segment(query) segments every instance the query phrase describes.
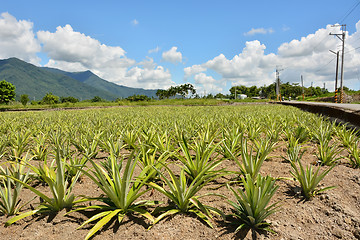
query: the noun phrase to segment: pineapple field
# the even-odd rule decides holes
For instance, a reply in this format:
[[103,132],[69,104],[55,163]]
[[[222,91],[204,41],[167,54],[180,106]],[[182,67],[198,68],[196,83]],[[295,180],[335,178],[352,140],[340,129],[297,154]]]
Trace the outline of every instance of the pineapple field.
[[263,104],[259,105],[215,106],[156,106],[32,112],[3,112],[0,116],[0,235],[4,239],[208,239],[360,239],[360,137],[358,132],[314,114],[304,112],[289,106]]

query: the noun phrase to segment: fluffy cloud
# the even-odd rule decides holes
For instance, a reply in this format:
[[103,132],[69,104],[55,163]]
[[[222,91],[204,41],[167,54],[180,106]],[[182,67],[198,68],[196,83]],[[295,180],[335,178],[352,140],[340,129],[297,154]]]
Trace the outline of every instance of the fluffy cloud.
[[244,36],[252,36],[258,34],[270,34],[274,32],[275,31],[271,28],[266,29],[264,28],[255,28],[257,29],[252,28],[251,30],[245,33],[244,32]]
[[[272,53],[265,54],[266,46],[258,41],[254,41],[246,42],[245,47],[239,54],[230,59],[221,54],[204,63],[191,66],[184,69],[184,75],[187,77],[194,76],[194,81],[197,82],[207,79],[213,84],[220,87],[224,81],[233,85],[245,85],[249,86],[254,85],[260,86],[273,83],[275,79],[275,70],[278,64],[285,70],[280,73],[282,82],[299,83],[300,79],[300,75],[304,75],[306,86],[310,86],[311,82],[316,86],[321,86],[325,83],[329,90],[334,90],[335,55],[329,52],[329,49],[334,50],[340,50],[341,41],[334,37],[329,36],[329,32],[336,33],[340,33],[340,28],[328,25],[325,29],[320,29],[314,33],[300,39],[284,43],[278,48],[277,54]],[[356,88],[356,84],[360,75],[360,55],[359,50],[354,50],[358,47],[358,42],[360,35],[360,20],[356,25],[356,32],[346,37],[344,85]],[[214,81],[206,77],[203,73],[210,70],[214,71],[220,75],[220,79]]]
[[182,53],[177,51],[178,48],[174,46],[169,50],[162,53],[162,60],[168,62],[174,63],[178,62],[182,62]]
[[198,65],[192,65],[194,66],[184,68],[185,78],[186,79],[192,75],[196,75],[195,74],[203,72],[207,70],[204,66]]
[[320,29],[313,34],[309,34],[309,35],[298,40],[295,39],[288,43],[284,43],[278,48],[278,52],[279,56],[284,57],[289,57],[308,56],[314,53],[321,53],[329,50],[330,49],[335,49],[338,43],[337,39],[330,37],[329,34],[331,32],[335,33],[340,31],[338,28],[334,28],[329,25],[324,29]]
[[37,34],[38,38],[43,44],[43,49],[48,55],[50,59],[46,66],[58,68],[67,71],[79,71],[90,70],[99,76],[105,79],[116,83],[122,85],[133,87],[139,87],[147,89],[160,88],[167,87],[173,84],[170,72],[157,64],[150,58],[138,63],[134,60],[126,57],[126,52],[120,47],[114,47],[101,44],[99,41],[74,30],[69,24],[64,27],[57,27],[56,32],[52,33],[48,31],[39,31]]
[[22,20],[17,21],[17,19],[8,13],[6,12],[1,14],[0,21],[0,58],[16,57],[28,62],[35,64],[39,64],[40,60],[35,54],[40,51],[41,47],[35,36],[33,32],[33,23],[28,21]]
[[[137,84],[134,84],[134,87],[139,87],[143,88],[146,86],[147,89],[167,88],[175,84],[171,79],[171,75],[169,71],[164,69],[162,66],[158,66],[154,69],[144,68],[144,69],[137,67],[135,67],[131,69],[126,73],[125,77],[127,81],[128,82],[132,81]],[[117,82],[120,83],[122,82]]]
[[271,83],[271,77],[273,68],[277,61],[276,54],[271,54],[265,55],[264,50],[266,49],[265,45],[256,40],[257,41],[246,42],[246,46],[240,54],[233,57],[233,59],[228,59],[222,54],[207,62],[203,64],[206,68],[211,69],[220,74],[224,80],[233,82],[234,84],[255,85],[262,85]]
[[194,77],[196,89],[197,89],[198,93],[204,93],[202,94],[213,93],[218,93],[223,91],[223,89],[216,84],[216,80],[211,76],[208,76],[204,73],[199,73],[194,76]]
[[125,52],[121,47],[112,47],[102,44],[97,40],[78,32],[75,32],[69,24],[64,27],[57,27],[56,32],[52,33],[48,31],[39,31],[37,34],[38,38],[43,44],[43,49],[52,60],[79,63],[88,68],[98,65],[102,65],[108,62],[114,65],[114,61],[124,67],[128,67],[136,63],[132,60],[126,61]]

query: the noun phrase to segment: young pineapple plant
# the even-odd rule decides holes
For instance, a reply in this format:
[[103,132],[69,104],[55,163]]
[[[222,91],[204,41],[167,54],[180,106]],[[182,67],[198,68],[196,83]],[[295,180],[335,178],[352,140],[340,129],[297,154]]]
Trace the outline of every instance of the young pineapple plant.
[[21,158],[22,154],[26,152],[28,148],[28,144],[30,140],[30,137],[32,133],[32,131],[30,130],[23,131],[19,130],[20,131],[16,131],[10,138],[10,151],[11,153],[10,158],[16,160]]
[[238,126],[232,126],[232,128],[224,128],[222,134],[223,142],[219,145],[219,149],[218,151],[225,157],[223,158],[228,158],[228,159],[232,157],[232,155],[236,157],[240,155],[241,147],[241,140],[243,136],[242,128]]
[[31,151],[33,155],[33,159],[43,161],[47,160],[48,150],[46,146],[47,137],[44,133],[40,133],[35,139],[34,137],[35,145],[31,150]]
[[350,153],[348,158],[351,164],[354,168],[360,168],[360,139],[356,139],[348,148],[349,153]]
[[305,150],[302,151],[302,147],[301,146],[298,142],[299,140],[292,136],[288,139],[287,158],[283,157],[284,160],[290,162],[295,162],[300,161],[302,157],[305,152]]
[[241,179],[243,186],[243,188],[234,189],[228,185],[228,187],[232,192],[236,200],[236,201],[228,200],[229,204],[233,207],[233,214],[230,214],[239,222],[235,223],[238,225],[236,232],[244,228],[248,228],[256,230],[267,230],[271,231],[270,226],[272,225],[264,220],[277,211],[279,202],[271,203],[270,202],[278,188],[275,184],[276,180],[269,176],[263,177],[260,174],[254,179],[251,175],[247,174],[244,177],[243,175]]
[[336,128],[336,134],[344,147],[347,148],[348,148],[355,143],[354,142],[357,140],[357,135],[360,133],[355,129],[347,129],[347,126],[345,125],[339,126],[341,127]]
[[20,181],[24,182],[28,182],[29,176],[29,171],[25,169],[25,166],[29,160],[27,155],[15,162],[9,162],[9,165],[5,169],[0,166],[0,215],[4,215],[11,216],[18,214],[21,210],[28,202],[20,205],[20,200],[19,195],[23,188],[22,184],[5,176],[11,176]]
[[319,188],[319,184],[322,179],[332,170],[335,165],[333,165],[326,170],[320,173],[320,170],[321,166],[317,166],[319,167],[314,171],[312,164],[304,168],[301,161],[296,161],[298,162],[290,162],[292,169],[290,173],[299,183],[301,187],[303,197],[307,200],[311,200],[315,195],[324,191],[336,188],[333,186],[323,188]]
[[30,164],[26,164],[32,171],[38,174],[39,178],[43,180],[47,184],[51,191],[53,197],[50,197],[31,186],[24,181],[16,178],[10,175],[5,176],[16,182],[21,184],[30,190],[38,196],[42,200],[36,209],[23,213],[9,220],[5,224],[6,226],[10,225],[19,220],[32,215],[39,213],[59,212],[63,209],[70,209],[76,206],[80,203],[84,201],[83,199],[76,200],[76,196],[72,192],[73,188],[76,183],[79,176],[80,176],[80,172],[75,176],[70,181],[65,173],[66,167],[65,169],[66,164],[65,160],[61,156],[59,149],[55,155],[55,159],[56,167],[48,167],[38,168]]
[[249,148],[247,142],[246,138],[244,138],[241,142],[241,160],[239,160],[237,156],[232,155],[231,158],[238,166],[240,170],[240,171],[235,173],[242,175],[249,175],[254,179],[256,178],[258,174],[263,163],[268,156],[268,155],[271,151],[273,149],[274,145],[271,141],[271,139],[266,140],[268,141],[257,142],[255,148],[256,152],[254,155],[253,151],[253,147]]
[[[220,173],[223,169],[216,169],[221,163],[224,159],[214,160],[217,157],[211,155],[216,154],[216,151],[221,143],[213,144],[214,140],[213,136],[210,138],[204,137],[194,142],[194,144],[190,146],[188,142],[183,135],[182,140],[179,144],[180,144],[180,148],[183,154],[178,153],[177,158],[183,163],[185,172],[191,180],[195,179],[196,177],[206,169],[209,172],[205,172],[205,174],[216,173]],[[195,156],[191,155],[191,150],[195,151]]]
[[[170,205],[163,207],[158,207],[154,210],[153,215],[157,216],[153,224],[155,224],[164,218],[174,214],[185,213],[189,214],[192,213],[196,215],[213,229],[211,221],[212,216],[211,213],[214,213],[223,216],[223,213],[219,210],[213,207],[201,203],[199,199],[204,196],[196,194],[209,182],[221,176],[215,172],[209,172],[211,166],[208,166],[204,169],[191,181],[186,178],[185,169],[181,168],[180,176],[177,177],[174,173],[168,166],[164,166],[169,176],[168,178],[160,170],[156,169],[164,183],[164,185],[153,182],[147,184],[164,195],[170,200]],[[208,193],[205,195],[215,195],[217,194]]]
[[97,222],[91,229],[84,239],[88,239],[101,229],[105,225],[115,217],[120,224],[122,222],[126,214],[133,213],[143,216],[153,222],[154,220],[153,216],[146,210],[146,206],[155,204],[155,201],[139,200],[140,197],[152,188],[144,189],[143,186],[148,180],[150,176],[146,176],[148,169],[143,169],[138,176],[134,176],[134,172],[138,159],[134,158],[133,154],[128,158],[125,165],[122,158],[119,163],[113,154],[110,154],[109,159],[110,168],[108,172],[102,167],[91,159],[89,160],[93,168],[86,171],[82,169],[80,170],[88,177],[103,191],[104,195],[103,197],[93,198],[102,203],[103,204],[93,205],[76,209],[73,211],[88,210],[97,210],[101,212],[93,216],[84,222],[79,228],[81,228],[90,223],[97,221]]
[[337,162],[341,157],[336,156],[340,153],[341,149],[335,144],[331,144],[329,139],[321,139],[318,145],[318,154],[316,154],[320,164],[323,165],[331,166],[337,163]]

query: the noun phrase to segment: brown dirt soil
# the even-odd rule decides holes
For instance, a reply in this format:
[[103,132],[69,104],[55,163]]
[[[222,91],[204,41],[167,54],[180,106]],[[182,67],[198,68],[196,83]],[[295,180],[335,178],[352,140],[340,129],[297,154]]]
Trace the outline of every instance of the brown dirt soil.
[[[148,230],[149,221],[136,215],[126,216],[120,225],[114,221],[107,225],[96,234],[92,239],[213,239],[360,239],[360,174],[359,169],[354,169],[349,166],[346,159],[342,159],[339,164],[329,173],[321,183],[322,186],[336,186],[336,188],[318,195],[310,201],[305,201],[301,198],[299,186],[296,182],[289,179],[284,179],[277,182],[279,188],[272,201],[281,201],[280,210],[268,218],[268,222],[272,222],[272,229],[277,233],[254,233],[250,230],[242,230],[237,234],[233,234],[236,227],[224,221],[219,217],[214,217],[213,221],[214,229],[211,228],[194,216],[179,214],[161,221]],[[89,225],[84,228],[76,229],[94,213],[88,212],[75,212],[64,216],[65,210],[54,215],[28,217],[8,227],[0,224],[0,239],[27,239],[31,240],[40,239],[83,239],[93,225]],[[260,172],[265,175],[290,178],[290,164],[285,162],[281,157],[286,155],[285,142],[280,142],[275,150],[271,154],[271,158],[264,162]],[[227,199],[235,200],[232,194],[225,185],[233,176],[227,176],[210,183],[202,193],[213,192],[223,194]],[[75,186],[75,195],[99,196],[102,192],[90,179],[83,177],[80,183]],[[227,214],[231,213],[231,207],[225,200],[215,196],[203,198],[203,203],[219,208]],[[309,143],[303,159],[303,163],[310,164],[316,161],[316,148],[313,143]],[[166,202],[166,197],[156,192],[151,197],[149,191],[143,198],[158,200]],[[225,160],[222,166],[231,171],[238,170],[235,164],[229,160]],[[33,193],[25,188],[22,193],[23,202],[34,197]],[[3,223],[10,218],[1,215],[0,222]],[[38,190],[48,191],[45,186],[37,185]],[[36,199],[32,202],[33,206],[40,199]],[[26,206],[23,210],[30,210],[30,206]],[[341,155],[348,156],[344,150]],[[177,167],[172,163],[172,168]]]

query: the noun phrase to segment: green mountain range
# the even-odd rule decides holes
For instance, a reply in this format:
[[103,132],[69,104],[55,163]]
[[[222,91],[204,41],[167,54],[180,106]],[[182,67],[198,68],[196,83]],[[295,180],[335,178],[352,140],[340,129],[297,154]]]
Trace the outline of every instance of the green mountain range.
[[107,100],[114,100],[117,98],[125,98],[134,95],[145,95],[149,97],[156,97],[156,90],[147,90],[139,88],[131,88],[115,84],[102,79],[90,71],[80,72],[67,72],[52,68],[38,67],[23,61],[16,58],[8,58],[10,59],[0,60],[0,80],[6,79],[5,80],[15,85],[16,89],[16,98],[19,99],[20,95],[25,94],[29,95],[30,100],[41,100],[47,93],[51,92],[60,97],[66,97],[70,96],[80,99],[78,100],[92,99],[95,95]]

